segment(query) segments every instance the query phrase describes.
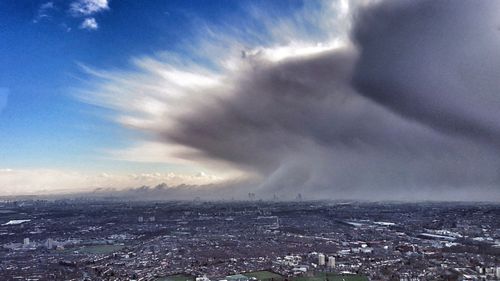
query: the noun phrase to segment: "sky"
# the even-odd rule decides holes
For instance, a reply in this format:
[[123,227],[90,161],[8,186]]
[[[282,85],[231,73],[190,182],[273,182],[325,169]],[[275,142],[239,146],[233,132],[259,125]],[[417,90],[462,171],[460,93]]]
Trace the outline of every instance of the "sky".
[[117,192],[144,186],[159,187],[167,199],[190,198],[201,195],[213,198],[245,198],[250,191],[263,199],[278,198],[293,199],[299,193],[306,199],[420,200],[461,200],[500,201],[500,83],[498,79],[500,72],[500,4],[496,1],[386,1],[382,0],[282,1],[157,1],[101,0],[45,1],[7,0],[0,3],[0,195],[67,193],[97,190]]

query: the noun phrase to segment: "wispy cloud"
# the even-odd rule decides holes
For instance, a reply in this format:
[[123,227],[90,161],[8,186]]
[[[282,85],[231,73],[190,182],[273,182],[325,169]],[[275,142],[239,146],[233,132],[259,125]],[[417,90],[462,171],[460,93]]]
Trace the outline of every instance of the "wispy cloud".
[[98,29],[98,24],[94,18],[87,18],[81,23],[80,28],[83,29],[90,30],[94,30]]
[[70,5],[70,11],[73,15],[78,16],[88,16],[106,10],[110,9],[109,8],[108,0],[79,0],[72,2]]
[[50,18],[50,15],[51,11],[56,9],[54,2],[50,1],[51,2],[47,2],[41,5],[40,6],[35,17],[33,21],[35,23],[37,23],[42,20],[48,18]]

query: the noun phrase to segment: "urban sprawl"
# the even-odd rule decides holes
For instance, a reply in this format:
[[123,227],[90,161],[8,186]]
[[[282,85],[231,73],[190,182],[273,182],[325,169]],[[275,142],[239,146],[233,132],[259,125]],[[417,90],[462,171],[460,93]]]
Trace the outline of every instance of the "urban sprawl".
[[4,200],[0,202],[0,280],[94,280],[215,281],[288,280],[292,281],[431,280],[500,280],[500,208],[498,204],[476,203],[387,203],[302,201],[300,197],[294,202],[260,201],[252,197],[247,201],[203,202],[199,200],[172,202],[147,202],[93,199],[39,200]]

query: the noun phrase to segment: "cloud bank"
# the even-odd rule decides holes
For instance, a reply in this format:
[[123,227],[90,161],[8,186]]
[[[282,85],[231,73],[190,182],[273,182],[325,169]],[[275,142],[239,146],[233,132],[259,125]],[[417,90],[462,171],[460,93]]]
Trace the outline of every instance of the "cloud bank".
[[138,190],[145,191],[145,186],[158,187],[162,190],[163,199],[177,199],[169,196],[173,191],[175,196],[183,195],[185,199],[189,198],[192,199],[191,194],[184,194],[178,191],[184,187],[190,187],[194,190],[199,186],[203,186],[209,183],[213,185],[221,183],[221,178],[214,175],[200,172],[190,174],[186,173],[160,172],[146,173],[105,173],[85,172],[72,170],[52,169],[11,169],[5,168],[0,170],[0,181],[2,184],[2,196],[29,195],[70,194],[77,192],[98,192],[102,195],[106,192],[114,193],[121,192],[125,193],[138,187],[144,187]]
[[[257,36],[260,40],[243,39],[255,36],[251,29],[236,32],[223,28],[212,28],[210,34],[201,38],[197,49],[204,51],[187,60],[172,53],[133,59],[134,68],[126,71],[85,69],[93,78],[90,86],[79,94],[81,99],[113,110],[115,120],[124,126],[146,134],[145,142],[154,142],[168,152],[164,159],[177,159],[205,167],[228,178],[247,178],[253,184],[235,184],[233,188],[244,194],[251,191],[265,199],[275,194],[292,199],[298,193],[309,199],[424,200],[500,200],[500,148],[498,144],[500,113],[499,77],[500,71],[498,1],[475,3],[464,1],[397,1],[357,2],[336,1],[308,8],[287,20],[264,21],[266,29]],[[202,56],[204,64],[194,58]],[[265,40],[270,43],[258,45]]]

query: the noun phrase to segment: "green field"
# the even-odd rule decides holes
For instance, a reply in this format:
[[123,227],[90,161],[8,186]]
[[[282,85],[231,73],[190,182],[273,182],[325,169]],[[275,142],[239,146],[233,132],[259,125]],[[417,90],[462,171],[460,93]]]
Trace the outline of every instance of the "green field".
[[94,246],[85,246],[77,250],[79,252],[85,254],[110,254],[114,252],[118,251],[124,248],[126,246],[120,245],[96,245]]
[[333,281],[366,281],[369,279],[365,277],[358,275],[341,275],[330,273],[317,273],[319,274],[315,274],[315,276],[311,277],[307,277],[303,276],[299,277],[295,277],[290,280],[294,281],[326,281],[324,280]]
[[161,278],[155,280],[158,281],[187,281],[187,280],[191,281],[195,279],[192,276],[179,274],[180,275],[174,275]]
[[267,280],[269,279],[280,280],[284,278],[280,275],[272,272],[266,271],[258,271],[256,272],[244,273],[243,275],[250,277],[254,277],[258,279],[259,280]]

